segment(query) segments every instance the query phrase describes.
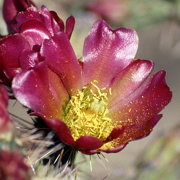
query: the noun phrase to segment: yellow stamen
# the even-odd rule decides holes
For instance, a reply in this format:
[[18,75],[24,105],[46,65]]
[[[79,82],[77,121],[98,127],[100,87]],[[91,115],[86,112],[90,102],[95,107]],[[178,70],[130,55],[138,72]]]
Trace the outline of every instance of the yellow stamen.
[[78,90],[77,94],[73,96],[71,96],[71,98],[66,104],[64,108],[63,120],[66,124],[70,130],[72,135],[75,140],[82,136],[91,136],[104,140],[109,136],[114,127],[113,123],[110,117],[109,116],[109,111],[107,107],[108,105],[107,100],[108,102],[108,95],[109,95],[105,88],[101,89],[98,86],[96,81],[90,83],[90,85],[85,86],[81,89],[83,90]]

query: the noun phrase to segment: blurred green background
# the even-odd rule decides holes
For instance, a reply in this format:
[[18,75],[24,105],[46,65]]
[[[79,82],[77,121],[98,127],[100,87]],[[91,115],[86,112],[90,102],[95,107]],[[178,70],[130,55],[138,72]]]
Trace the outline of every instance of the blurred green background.
[[[80,156],[77,160],[77,163],[85,158],[87,162],[78,164],[80,168],[77,180],[104,180],[158,180],[161,178],[164,180],[180,180],[180,91],[180,8],[180,0],[43,0],[33,0],[39,7],[43,4],[47,6],[50,10],[55,10],[64,21],[68,16],[73,15],[76,19],[76,26],[71,41],[78,57],[81,58],[84,38],[86,37],[93,23],[96,19],[103,18],[114,28],[122,26],[135,29],[138,33],[139,37],[139,48],[136,58],[149,59],[155,61],[156,66],[153,72],[163,69],[167,71],[167,81],[173,92],[173,98],[171,103],[163,111],[163,117],[150,135],[144,139],[130,143],[123,151],[115,154],[104,154],[105,158],[102,156],[96,156],[91,158],[88,156],[84,157]],[[1,15],[0,22],[0,34],[6,34],[6,29]],[[22,112],[16,112],[19,108],[18,106],[9,108],[18,115]],[[2,6],[2,0],[0,2]]]

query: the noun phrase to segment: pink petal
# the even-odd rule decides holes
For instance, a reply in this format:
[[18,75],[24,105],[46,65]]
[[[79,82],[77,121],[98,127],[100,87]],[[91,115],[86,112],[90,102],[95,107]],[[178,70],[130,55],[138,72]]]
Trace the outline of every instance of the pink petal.
[[[60,31],[64,32],[64,23],[62,19],[60,19],[56,12],[52,11],[50,11],[51,14],[53,18],[57,23],[59,25]],[[57,33],[57,32],[56,31],[56,33]]]
[[114,76],[121,71],[131,62],[135,55],[137,50],[138,42],[138,38],[136,32],[130,29],[120,28],[116,30],[112,30],[104,21],[98,20],[94,25],[90,33],[86,39],[84,44],[83,59],[84,63],[83,67],[84,77],[85,84],[86,84],[93,80],[98,80],[100,87],[107,87]]
[[13,78],[22,71],[21,68],[7,68],[9,69],[4,69],[4,73],[7,78],[12,81]]
[[19,32],[19,29],[22,25],[23,24],[31,20],[36,20],[40,22],[43,22],[41,18],[42,17],[41,13],[39,13],[37,8],[33,6],[32,6],[28,8],[27,7],[26,11],[19,13],[16,17],[16,25],[15,27],[17,32]]
[[13,81],[12,88],[14,92],[15,97],[24,105],[28,107],[34,111],[37,112],[44,114],[46,117],[51,118],[60,118],[64,101],[68,99],[68,96],[66,91],[60,80],[55,73],[54,73],[49,69],[47,68],[45,63],[41,61],[34,69],[27,71],[21,73],[16,76]]
[[113,95],[109,96],[109,102],[110,106],[112,106],[121,100],[126,98],[129,95],[135,91],[147,78],[151,72],[153,68],[154,65],[153,62],[146,60],[135,60],[129,65],[115,77],[111,86],[112,90],[112,94]]
[[132,125],[139,123],[145,123],[154,117],[170,102],[172,95],[172,94],[167,85],[165,81],[165,71],[159,71],[159,72],[149,79],[133,93],[128,97],[127,97],[111,108],[110,111],[112,118],[113,119],[123,126]]
[[50,37],[51,36],[49,32],[44,25],[44,24],[36,20],[31,20],[27,22],[22,25],[20,29],[20,33],[24,35],[31,45],[32,48],[35,44],[41,45],[44,39],[49,39]]
[[147,136],[151,132],[153,128],[162,116],[157,114],[171,101],[172,94],[165,82],[165,71],[160,71],[149,79],[129,96],[124,99],[110,109],[111,117],[117,123],[124,128],[123,134],[122,134],[116,139],[106,144],[100,148],[101,151],[108,152],[116,152],[122,146],[126,145],[130,141],[141,138]]
[[77,59],[66,34],[65,33],[61,33],[57,35],[48,40],[45,40],[42,46],[41,51],[41,55],[44,56],[47,63],[50,68],[59,75],[64,85],[69,93],[71,93],[76,90],[80,87],[81,87],[81,67]]
[[8,27],[9,33],[14,33],[15,31],[14,27],[15,23],[16,23],[15,18],[18,13],[22,11],[23,11],[27,10],[25,9],[31,6],[35,6],[33,2],[30,0],[4,0],[3,7],[3,15]]
[[60,32],[61,29],[60,28],[59,24],[54,20],[52,15],[50,11],[44,6],[41,7],[41,12],[42,16],[41,17],[43,22],[48,30],[51,34],[53,36],[55,33]]
[[26,39],[22,36],[18,34],[14,34],[16,35],[8,36],[0,40],[0,68],[12,68],[19,67],[19,60],[18,60],[20,55],[23,50],[30,49],[30,47]]
[[53,29],[52,29],[53,27],[52,16],[51,14],[45,6],[42,7],[40,12],[39,10],[38,12],[38,9],[36,7],[32,6],[28,8],[27,7],[26,11],[19,13],[16,18],[16,31],[19,32],[20,27],[25,23],[29,21],[33,21],[31,20],[37,21],[44,25],[51,35],[53,35]]
[[116,139],[112,141],[107,143],[105,147],[102,146],[99,150],[107,153],[113,153],[121,151],[128,143],[129,142],[133,140],[138,140],[136,139],[142,138],[148,135],[149,135],[153,128],[155,126],[162,116],[163,115],[157,115],[152,119],[151,119],[145,123],[144,122],[134,125],[126,126],[123,134]]
[[71,36],[75,25],[75,20],[73,16],[70,16],[66,21],[66,31],[65,31],[69,39],[70,39]]
[[98,139],[94,137],[88,136],[82,136],[76,141],[76,145],[78,149],[84,151],[91,150],[95,150],[102,146],[103,142]]
[[0,40],[0,68],[2,71],[3,69],[6,74],[6,70],[7,72],[8,70],[9,74],[11,69],[16,70],[16,68],[19,68],[19,57],[21,54],[23,50],[29,50],[30,48],[30,46],[26,39],[22,36],[18,34],[14,34],[16,35],[8,36]]
[[39,58],[40,60],[38,52],[36,52],[29,50],[25,50],[27,51],[23,51],[20,56],[19,58],[20,66],[23,70],[28,70],[34,67],[39,63]]
[[35,7],[31,7],[26,9],[27,10],[23,12],[18,14],[16,18],[17,23],[16,28],[18,32],[21,25],[29,21],[34,20],[44,24],[44,25],[51,35],[52,36],[56,33],[61,31],[61,28],[51,12],[44,6],[42,6],[41,9],[41,11],[37,11],[39,10]]
[[119,127],[121,128],[114,128],[109,136],[106,140],[106,142],[111,141],[114,139],[118,138],[124,131],[124,127]]

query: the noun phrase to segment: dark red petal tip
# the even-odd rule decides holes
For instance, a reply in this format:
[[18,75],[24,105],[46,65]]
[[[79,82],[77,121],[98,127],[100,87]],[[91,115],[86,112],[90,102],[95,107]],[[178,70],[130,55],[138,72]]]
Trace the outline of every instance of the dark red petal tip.
[[102,150],[101,149],[102,152],[111,153],[116,153],[124,149],[128,143],[121,145],[118,147],[110,149]]
[[[161,114],[159,114],[157,115],[151,119],[142,126],[144,126],[143,130],[145,131],[140,130],[139,132],[136,132],[136,138],[135,136],[134,140],[137,140],[145,137],[149,135],[152,131],[154,127],[159,121],[162,117],[163,115]],[[139,125],[139,130],[140,128],[142,125],[143,124]],[[134,128],[138,129],[138,125]]]
[[106,140],[106,142],[110,141],[117,138],[123,133],[124,129],[124,127],[120,127],[118,128],[114,128],[111,133]]
[[60,138],[60,140],[66,144],[74,146],[75,142],[72,136],[71,135],[69,128],[68,128],[64,122],[58,119],[50,119],[46,118],[48,119],[45,118],[45,120],[48,126],[54,130],[59,138]]
[[103,145],[102,141],[101,141],[98,139],[94,137],[88,136],[84,136],[80,137],[76,142],[76,145],[78,149],[83,151],[90,150],[94,150],[99,148]]

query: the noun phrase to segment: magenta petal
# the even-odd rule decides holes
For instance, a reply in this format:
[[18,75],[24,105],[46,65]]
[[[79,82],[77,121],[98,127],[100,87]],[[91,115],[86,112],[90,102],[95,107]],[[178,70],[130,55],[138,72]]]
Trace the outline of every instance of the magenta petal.
[[59,75],[64,85],[69,93],[71,93],[76,90],[80,87],[81,87],[81,67],[77,59],[69,41],[66,34],[65,33],[61,33],[57,35],[48,40],[45,40],[42,46],[41,51],[41,55],[44,56],[47,63],[50,68]]
[[30,0],[4,0],[3,9],[3,15],[8,27],[9,33],[13,33],[15,32],[14,25],[16,23],[15,18],[18,13],[22,11],[23,11],[27,10],[25,9],[31,6],[35,6],[33,2]]
[[57,75],[47,68],[46,64],[43,62],[41,62],[33,69],[21,73],[17,75],[14,79],[12,84],[12,88],[14,92],[15,97],[24,105],[36,112],[39,112],[45,115],[46,117],[51,118],[59,118],[61,115],[62,107],[64,103],[64,101],[68,99],[68,96],[66,91],[60,80]]
[[8,36],[0,40],[0,69],[17,68],[19,67],[19,57],[23,50],[27,50],[30,49],[30,46],[26,39],[22,36],[18,34],[14,34],[16,35]]
[[56,12],[52,11],[50,11],[51,14],[54,20],[55,20],[59,27],[59,30],[58,31],[56,32],[55,29],[54,28],[54,33],[55,31],[56,33],[58,32],[59,32],[60,29],[61,32],[64,32],[64,23],[62,19],[60,19]]
[[116,76],[112,83],[111,87],[112,91],[112,95],[110,96],[109,97],[109,103],[111,107],[121,100],[124,99],[136,90],[147,78],[151,72],[153,68],[154,65],[152,61],[144,60],[135,60],[122,71]]
[[52,36],[59,31],[60,31],[60,28],[58,23],[54,20],[52,15],[50,11],[44,6],[42,6],[41,9],[41,14],[42,14],[41,18],[46,27],[51,34],[51,36]]
[[94,150],[100,148],[102,145],[103,144],[102,141],[101,141],[97,138],[89,136],[82,136],[76,141],[76,145],[78,149],[83,151],[90,150]]
[[116,30],[112,30],[104,21],[98,20],[94,25],[90,33],[86,39],[84,44],[83,57],[84,64],[83,67],[84,76],[85,76],[84,80],[86,84],[93,80],[98,80],[100,87],[107,87],[114,76],[127,66],[131,62],[135,55],[137,50],[138,44],[138,38],[136,32],[130,29],[120,28]]
[[144,137],[148,135],[149,135],[153,128],[161,118],[163,116],[160,114],[145,122],[140,122],[137,124],[126,126],[125,125],[123,133],[117,138],[111,141],[106,144],[105,143],[105,147],[102,146],[99,150],[107,153],[115,153],[121,151],[130,141],[139,139]]
[[32,68],[38,64],[39,62],[39,58],[38,53],[33,51],[27,50],[28,51],[24,51],[22,52],[20,57],[19,58],[20,66],[22,69],[23,70],[28,70]]
[[11,80],[18,74],[23,70],[20,68],[7,68],[9,69],[4,69],[4,73],[6,77],[10,80]]
[[132,140],[136,140],[144,137],[149,135],[152,131],[152,130],[154,127],[159,121],[162,117],[162,114],[159,114],[157,115],[148,121],[144,123],[145,122],[140,123],[136,125],[132,128],[131,126],[126,128],[129,129],[126,132],[129,130],[129,132],[130,130],[132,134],[134,133],[134,135],[131,135],[132,136]]
[[138,123],[144,123],[151,119],[163,109],[170,101],[172,97],[172,94],[170,90],[165,81],[165,71],[159,71],[159,72],[149,79],[141,86],[128,97],[124,99],[110,109],[111,114],[113,119],[120,122],[122,126],[132,125]]
[[115,139],[121,135],[122,135],[123,131],[124,131],[124,127],[119,127],[121,128],[114,128],[109,136],[106,140],[106,142],[110,141],[114,139]]
[[149,135],[153,128],[161,118],[163,116],[160,114],[154,117],[146,122],[142,122],[138,124],[134,125],[126,126],[123,134],[116,139],[109,143],[109,148],[100,150],[104,152],[110,153],[113,152],[117,152],[123,149],[130,141],[139,139],[144,137],[148,135]]
[[37,8],[33,6],[30,7],[26,9],[27,10],[20,13],[16,16],[16,23],[17,21],[15,28],[17,29],[15,30],[19,32],[19,29],[22,25],[23,24],[31,20],[36,20],[40,22],[42,22],[41,16],[42,17],[41,13],[39,13]]
[[23,24],[29,21],[34,20],[38,21],[39,22],[44,24],[44,25],[51,35],[52,36],[56,33],[61,31],[61,26],[60,28],[59,22],[55,21],[58,19],[54,18],[54,13],[53,13],[50,11],[44,6],[42,6],[41,9],[41,11],[37,11],[39,10],[35,7],[31,7],[26,9],[26,11],[18,14],[16,18],[17,23],[16,27],[17,31],[18,31],[22,24]]
[[152,131],[153,128],[158,122],[162,117],[162,114],[157,114],[159,115],[156,115],[150,119],[146,121],[143,122],[143,121],[133,125],[126,126],[124,131],[124,135],[119,137],[117,140],[121,144],[122,144],[126,143],[130,141],[139,139],[149,135]]
[[45,119],[46,122],[48,126],[54,130],[59,138],[60,138],[60,140],[66,144],[74,146],[75,144],[75,142],[72,136],[71,137],[71,133],[69,129],[64,122],[59,120],[60,119]]
[[111,118],[116,122],[120,124],[124,129],[123,133],[117,138],[107,143],[99,149],[102,151],[113,150],[123,145],[128,143],[130,141],[138,139],[147,136],[152,130],[155,125],[159,120],[163,116],[157,114],[171,101],[172,94],[170,90],[165,81],[165,71],[160,71],[150,78],[131,94],[129,96],[122,100],[117,104],[113,106],[110,110]]
[[31,45],[32,48],[35,44],[41,45],[44,39],[49,39],[50,37],[51,36],[49,32],[44,25],[44,24],[36,20],[31,20],[27,22],[22,25],[20,29],[20,33],[24,35]]
[[71,38],[71,35],[73,31],[75,23],[75,20],[73,16],[70,16],[66,21],[66,31],[65,31],[69,39]]

